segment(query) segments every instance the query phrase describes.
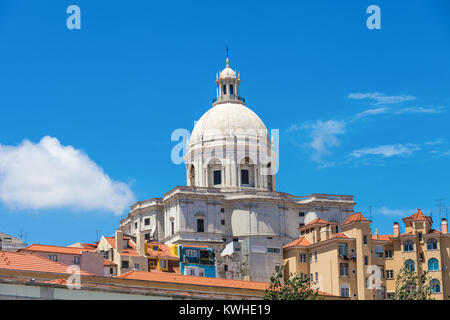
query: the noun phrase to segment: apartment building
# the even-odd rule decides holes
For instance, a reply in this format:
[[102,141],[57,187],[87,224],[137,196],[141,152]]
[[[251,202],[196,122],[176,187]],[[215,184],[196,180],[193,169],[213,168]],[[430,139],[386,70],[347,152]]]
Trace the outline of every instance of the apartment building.
[[394,223],[394,235],[379,235],[377,231],[372,235],[371,228],[371,221],[366,219],[360,212],[353,214],[340,226],[335,223],[321,219],[314,220],[299,229],[300,233],[299,238],[283,246],[283,258],[285,278],[291,273],[302,273],[308,276],[312,285],[324,292],[353,299],[364,300],[386,299],[395,289],[395,279],[400,269],[404,266],[420,272],[428,269],[433,279],[430,283],[435,299],[448,299],[449,277],[447,267],[449,263],[449,250],[450,246],[447,225],[447,221],[443,218],[441,231],[431,229],[432,221],[431,217],[425,217],[419,208],[416,213],[403,219],[405,223],[405,233],[401,234],[398,223]]
[[63,264],[68,266],[73,265],[79,266],[80,269],[97,275],[103,275],[104,271],[103,258],[101,254],[96,252],[91,248],[85,248],[69,247],[37,244],[33,244],[25,248],[20,249],[16,252],[25,253],[31,253]]

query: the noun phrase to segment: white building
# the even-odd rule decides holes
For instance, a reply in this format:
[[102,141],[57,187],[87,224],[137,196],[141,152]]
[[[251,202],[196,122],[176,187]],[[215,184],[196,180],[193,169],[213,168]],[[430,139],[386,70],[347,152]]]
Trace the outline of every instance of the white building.
[[[137,232],[143,233],[146,239],[160,241],[168,244],[177,243],[194,246],[207,246],[217,249],[216,259],[221,259],[221,252],[227,244],[233,241],[238,242],[232,261],[240,264],[240,272],[233,272],[235,278],[257,281],[268,281],[276,268],[282,266],[282,246],[298,237],[298,228],[318,217],[341,224],[353,211],[354,204],[353,196],[318,194],[306,196],[294,196],[290,194],[276,191],[277,156],[274,143],[262,120],[250,109],[245,105],[245,100],[240,95],[240,76],[229,67],[229,60],[227,56],[226,67],[216,78],[217,96],[211,108],[202,116],[193,129],[185,157],[187,186],[178,186],[164,194],[163,198],[155,198],[135,203],[126,218],[121,221],[120,229],[125,233],[136,236]],[[218,274],[225,277],[229,265],[220,260]],[[230,260],[230,255],[225,256]]]

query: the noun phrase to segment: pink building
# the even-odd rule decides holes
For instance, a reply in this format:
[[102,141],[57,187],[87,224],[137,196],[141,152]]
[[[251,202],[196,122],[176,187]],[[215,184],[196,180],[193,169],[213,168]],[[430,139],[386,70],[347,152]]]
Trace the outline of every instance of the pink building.
[[57,262],[67,265],[76,265],[80,267],[80,269],[96,275],[104,276],[104,259],[102,254],[98,252],[94,252],[94,248],[90,248],[68,247],[47,245],[33,244],[17,252],[24,253],[32,253],[51,260]]

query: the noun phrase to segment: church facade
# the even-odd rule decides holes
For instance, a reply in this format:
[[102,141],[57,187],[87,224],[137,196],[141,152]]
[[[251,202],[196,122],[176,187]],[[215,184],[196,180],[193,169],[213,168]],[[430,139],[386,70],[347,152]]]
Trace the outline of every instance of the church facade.
[[180,244],[184,246],[207,247],[215,250],[218,277],[257,281],[269,281],[271,276],[283,263],[282,246],[299,237],[298,228],[317,218],[323,219],[341,224],[352,214],[355,203],[352,196],[344,195],[313,194],[306,196],[296,196],[276,190],[276,176],[278,165],[275,144],[262,120],[245,103],[245,99],[240,96],[240,75],[230,68],[228,56],[226,66],[216,77],[217,96],[213,101],[212,107],[196,123],[191,135],[184,160],[186,165],[186,185],[173,188],[161,197],[137,202],[131,206],[127,217],[121,221],[119,229],[130,236],[143,238],[147,241],[158,241],[167,244]]

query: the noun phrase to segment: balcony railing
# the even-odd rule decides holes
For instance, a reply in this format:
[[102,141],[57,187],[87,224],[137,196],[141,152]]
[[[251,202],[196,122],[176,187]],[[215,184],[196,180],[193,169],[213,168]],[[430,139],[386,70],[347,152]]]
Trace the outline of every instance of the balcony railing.
[[241,101],[245,103],[245,98],[235,95],[224,95],[213,99],[212,102],[213,103],[218,102],[216,101],[232,100],[236,100]]

